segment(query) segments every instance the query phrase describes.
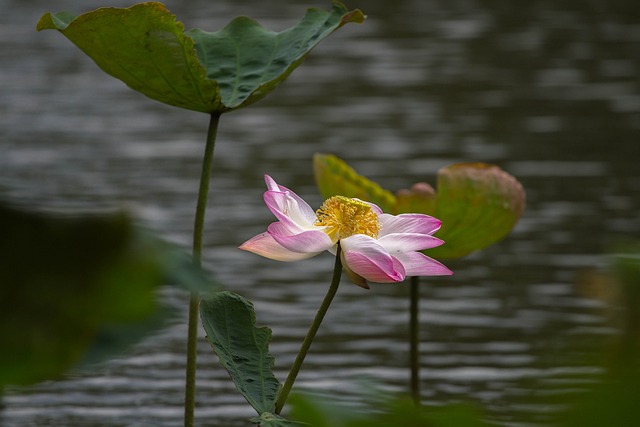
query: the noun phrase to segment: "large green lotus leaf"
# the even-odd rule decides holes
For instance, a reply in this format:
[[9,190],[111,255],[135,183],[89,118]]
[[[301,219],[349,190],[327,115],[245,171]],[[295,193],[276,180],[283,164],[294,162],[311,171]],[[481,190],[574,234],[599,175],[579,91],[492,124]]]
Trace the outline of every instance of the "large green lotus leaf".
[[200,305],[200,313],[204,328],[207,333],[207,339],[232,379],[238,390],[259,414],[273,414],[275,410],[275,403],[280,386],[272,371],[274,363],[274,358],[269,352],[268,346],[271,339],[271,329],[264,327],[256,328],[256,317],[253,305],[249,301],[234,293],[223,291],[204,296]]
[[7,384],[22,385],[55,378],[83,362],[98,362],[118,354],[127,346],[163,326],[168,318],[177,315],[156,300],[159,287],[166,283],[170,276],[178,278],[179,284],[191,289],[212,288],[211,280],[192,264],[189,258],[152,235],[133,226],[132,221],[125,215],[70,217],[39,213],[0,204],[0,388]]
[[184,35],[184,27],[161,3],[149,2],[135,5],[129,8],[102,8],[77,16],[62,12],[54,15],[47,13],[42,16],[37,25],[37,30],[57,29],[93,60],[106,73],[121,80],[132,88],[155,100],[175,106],[203,112],[224,111],[216,83],[206,78],[206,69],[198,60],[193,39]]
[[209,113],[221,113],[246,106],[263,97],[294,70],[310,50],[336,29],[349,22],[362,22],[365,16],[358,10],[350,11],[337,1],[330,12],[311,9],[296,26],[279,33],[267,30],[251,19],[244,17],[236,18],[222,30],[212,33],[196,29],[185,33],[183,24],[160,3],[146,2],[127,8],[102,8],[77,16],[65,12],[43,15],[37,25],[37,30],[52,29],[58,30],[90,57],[107,73],[121,80],[132,88],[160,102],[188,109]]
[[291,73],[302,61],[312,48],[338,28],[349,22],[363,22],[365,18],[360,10],[349,11],[341,2],[334,2],[333,9],[329,12],[313,8],[308,10],[304,18],[295,26],[279,33],[268,30],[250,18],[240,17],[235,19],[220,31],[212,33],[203,31],[199,29],[191,30],[187,34],[195,39],[198,56],[207,69],[207,76],[218,83],[223,102],[228,107],[234,109],[246,106],[258,100],[271,91]]
[[316,153],[313,157],[313,167],[316,184],[323,198],[327,199],[332,196],[337,195],[361,199],[376,204],[384,211],[389,212],[396,203],[396,198],[392,193],[384,189],[374,182],[359,174],[345,162],[334,155],[328,154]]
[[457,164],[441,169],[438,173],[437,193],[428,183],[417,183],[408,190],[399,190],[395,196],[375,183],[360,175],[343,161],[333,155],[317,154],[314,157],[314,169],[317,185],[324,198],[337,194],[349,197],[355,197],[378,204],[384,210],[395,214],[406,213],[422,213],[434,216],[443,221],[443,226],[435,235],[445,241],[444,245],[427,251],[428,255],[437,258],[458,258],[486,247],[505,237],[513,228],[522,214],[525,204],[525,195],[523,187],[514,177],[495,166],[482,163],[465,163]]

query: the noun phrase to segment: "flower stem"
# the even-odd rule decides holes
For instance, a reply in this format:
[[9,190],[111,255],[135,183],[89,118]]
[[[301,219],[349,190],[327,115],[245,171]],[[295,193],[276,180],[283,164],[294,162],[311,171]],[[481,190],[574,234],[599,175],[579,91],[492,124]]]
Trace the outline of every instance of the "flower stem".
[[[220,113],[213,113],[210,118],[205,150],[202,167],[194,225],[193,244],[192,250],[193,262],[197,267],[201,267],[203,231],[205,217],[214,150]],[[193,290],[190,295],[189,310],[187,350],[184,423],[185,427],[193,427],[194,423],[196,371],[198,324],[199,293]]]
[[420,405],[420,393],[419,372],[420,368],[419,351],[419,276],[412,276],[410,279],[410,324],[409,328],[410,342],[410,359],[411,381],[411,385],[410,387],[412,399],[416,405]]
[[320,306],[312,324],[304,340],[293,364],[286,380],[277,398],[275,409],[275,414],[280,414],[286,401],[297,376],[307,354],[326,313],[331,303],[337,292],[340,281],[342,271],[341,254],[340,244],[338,243],[335,263],[332,281],[325,297]]

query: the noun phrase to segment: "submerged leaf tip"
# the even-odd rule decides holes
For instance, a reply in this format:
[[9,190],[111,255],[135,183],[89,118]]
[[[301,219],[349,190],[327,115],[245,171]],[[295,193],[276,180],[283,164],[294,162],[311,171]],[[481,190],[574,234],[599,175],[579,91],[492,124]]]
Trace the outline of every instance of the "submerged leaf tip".
[[348,23],[363,23],[366,19],[366,15],[359,9],[349,10],[348,7],[338,0],[333,0],[332,2],[334,11],[337,11],[338,13],[342,13],[341,25]]
[[351,11],[344,15],[341,21],[341,25],[343,25],[349,23],[356,23],[360,24],[364,22],[367,18],[365,14],[360,10],[358,9],[354,9],[356,10]]

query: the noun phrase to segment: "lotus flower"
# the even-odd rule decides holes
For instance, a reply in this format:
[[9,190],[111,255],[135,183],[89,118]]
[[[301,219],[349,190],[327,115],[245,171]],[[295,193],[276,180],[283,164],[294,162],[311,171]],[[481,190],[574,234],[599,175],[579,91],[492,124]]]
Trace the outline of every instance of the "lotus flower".
[[316,212],[294,192],[278,184],[270,176],[265,175],[267,190],[264,194],[265,203],[279,221],[270,224],[267,230],[242,244],[240,248],[274,260],[291,261],[306,259],[327,251],[335,254],[339,243],[342,264],[349,278],[358,286],[368,288],[367,281],[382,283],[400,282],[409,276],[432,276],[453,274],[448,268],[418,251],[442,245],[444,241],[432,236],[440,227],[441,221],[425,214],[403,214],[397,215],[385,214],[377,205],[354,198],[335,196],[328,198]]

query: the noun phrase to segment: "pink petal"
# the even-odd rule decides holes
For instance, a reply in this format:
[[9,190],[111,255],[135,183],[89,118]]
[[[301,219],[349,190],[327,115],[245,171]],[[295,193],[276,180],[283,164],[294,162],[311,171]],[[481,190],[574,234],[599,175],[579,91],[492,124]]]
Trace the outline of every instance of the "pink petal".
[[264,176],[265,182],[267,186],[268,191],[285,191],[280,189],[280,187],[273,178],[272,179],[269,175],[265,174]]
[[427,234],[407,233],[393,233],[385,235],[378,239],[378,243],[384,247],[387,251],[393,255],[402,252],[408,252],[427,249],[442,245],[444,241]]
[[275,224],[279,224],[278,233],[284,235],[293,235],[301,233],[313,227],[309,225],[301,225],[297,223],[290,218],[284,216],[277,222],[273,223],[268,227],[271,227]]
[[272,178],[268,175],[265,175],[265,183],[266,181],[268,191],[275,191],[283,193],[289,193],[291,197],[295,199],[302,204],[306,204],[303,199],[299,197],[296,193],[286,187],[280,185]]
[[341,252],[341,260],[343,265],[343,269],[345,273],[351,282],[360,287],[364,289],[370,289],[370,288],[366,280],[361,276],[352,271],[349,267],[344,257],[344,252]]
[[451,275],[454,273],[439,262],[419,252],[407,252],[392,255],[403,265],[406,272],[406,276],[434,276]]
[[346,264],[353,272],[369,281],[382,283],[397,282],[404,280],[405,276],[405,272],[401,263],[393,258],[375,239],[365,235],[357,234],[341,240],[340,242],[343,253],[343,258]]
[[268,228],[268,232],[276,242],[288,250],[301,253],[319,253],[329,249],[335,244],[327,234],[321,231],[313,230],[308,230],[295,234],[291,234],[289,228],[281,222],[271,224]]
[[278,211],[283,213],[296,219],[297,214],[300,213],[302,218],[307,220],[303,222],[314,222],[316,218],[314,210],[300,197],[296,193],[285,187],[280,185],[272,178],[268,175],[264,175],[265,181],[267,188],[267,193],[280,193],[284,195],[284,198],[280,199],[281,206],[270,206],[267,201],[268,208],[277,216],[276,212],[273,211],[272,207],[277,208],[279,207]]
[[292,192],[268,191],[264,193],[264,201],[271,212],[281,221],[292,222],[301,226],[307,226],[311,225],[316,221],[316,217],[315,213],[306,202],[297,196]]
[[441,227],[441,221],[431,216],[420,214],[401,214],[396,216],[388,214],[382,214],[379,217],[381,227],[379,237],[394,233],[411,233],[426,234],[430,235],[436,232]]
[[302,253],[290,251],[282,246],[273,239],[270,234],[265,232],[254,237],[241,245],[239,248],[273,260],[282,261],[295,261],[310,258],[318,253]]

